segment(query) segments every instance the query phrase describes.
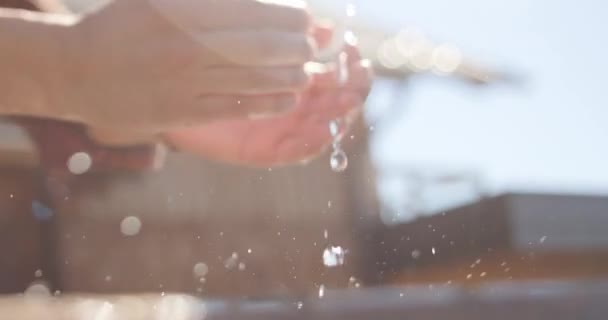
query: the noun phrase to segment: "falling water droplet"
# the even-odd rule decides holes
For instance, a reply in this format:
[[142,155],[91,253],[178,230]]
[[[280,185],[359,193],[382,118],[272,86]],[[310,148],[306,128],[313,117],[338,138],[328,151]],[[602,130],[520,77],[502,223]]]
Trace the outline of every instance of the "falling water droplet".
[[323,298],[325,294],[325,287],[322,283],[319,288],[319,290],[318,294],[319,298]]
[[140,231],[142,226],[142,223],[140,219],[134,216],[129,216],[124,218],[121,222],[120,227],[121,233],[126,236],[133,236],[137,235]]
[[28,286],[24,293],[25,297],[47,297],[51,295],[51,292],[48,286],[45,282],[35,281]]
[[421,252],[418,250],[413,250],[411,253],[411,255],[413,259],[417,259],[421,256]]
[[338,149],[333,151],[330,158],[330,163],[331,169],[335,172],[342,172],[347,169],[348,165],[348,159],[346,155],[342,150]]
[[354,17],[356,14],[356,8],[354,4],[348,4],[346,8],[346,13],[348,17]]
[[322,256],[323,262],[325,266],[330,268],[333,267],[339,266],[344,264],[344,260],[346,252],[343,248],[339,246],[335,247],[332,246],[325,249]]
[[300,310],[301,310],[303,306],[303,302],[299,301],[298,303],[297,301],[297,309]]
[[234,252],[233,251],[232,255],[225,260],[224,263],[225,268],[230,270],[235,268],[236,266],[237,268],[238,256],[239,258],[238,253]]
[[68,170],[75,175],[80,175],[85,173],[91,169],[92,163],[92,159],[88,153],[84,152],[77,152],[72,154],[68,160],[67,163]]
[[434,256],[436,254],[436,250],[433,246],[431,250],[431,251]]
[[36,270],[34,274],[36,278],[38,278],[42,277],[43,273],[41,269],[37,269],[39,270]]
[[193,268],[193,272],[194,276],[198,278],[205,277],[207,274],[209,270],[208,265],[202,262],[199,262],[195,264]]
[[337,120],[331,120],[329,124],[329,130],[332,137],[337,137],[339,134],[339,129],[340,131],[339,125]]

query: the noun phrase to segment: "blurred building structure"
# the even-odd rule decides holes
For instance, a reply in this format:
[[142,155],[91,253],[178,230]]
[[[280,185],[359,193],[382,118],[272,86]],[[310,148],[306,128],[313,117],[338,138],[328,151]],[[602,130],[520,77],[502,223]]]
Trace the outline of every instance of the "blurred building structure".
[[[517,195],[487,198],[480,175],[473,171],[397,167],[377,173],[369,153],[369,135],[379,123],[359,122],[345,145],[351,165],[343,175],[331,172],[325,155],[304,166],[257,169],[241,168],[206,161],[186,155],[171,154],[165,170],[155,173],[86,174],[63,184],[68,196],[53,202],[51,207],[40,207],[40,201],[49,197],[41,187],[44,177],[36,168],[36,154],[15,128],[11,126],[1,140],[10,161],[2,164],[0,187],[0,208],[10,213],[2,216],[0,291],[6,293],[22,292],[33,284],[44,284],[52,291],[106,293],[178,292],[206,297],[241,298],[313,296],[322,289],[420,283],[479,285],[487,281],[563,278],[569,280],[607,277],[607,241],[602,231],[608,206],[606,199]],[[449,76],[475,85],[511,81],[514,77],[478,66],[452,45],[435,44],[412,28],[390,35],[363,25],[352,26],[359,35],[364,55],[372,59],[380,77],[396,83],[396,100],[416,75]],[[346,264],[333,269],[323,265],[323,251],[332,245],[347,249]],[[393,197],[378,197],[378,177],[403,192]],[[123,224],[135,218],[141,223],[135,233],[125,232]],[[321,6],[318,15],[324,16]]]

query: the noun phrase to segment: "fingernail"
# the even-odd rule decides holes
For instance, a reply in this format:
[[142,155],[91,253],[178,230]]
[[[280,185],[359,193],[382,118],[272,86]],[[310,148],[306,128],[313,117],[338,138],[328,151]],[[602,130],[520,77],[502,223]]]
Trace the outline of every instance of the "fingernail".
[[304,71],[311,75],[318,74],[323,74],[328,72],[329,71],[329,67],[328,65],[316,62],[308,62],[304,64]]

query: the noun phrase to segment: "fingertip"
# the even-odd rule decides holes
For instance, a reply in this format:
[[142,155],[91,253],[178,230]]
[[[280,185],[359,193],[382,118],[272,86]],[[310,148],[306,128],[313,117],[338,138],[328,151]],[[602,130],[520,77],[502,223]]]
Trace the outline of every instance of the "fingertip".
[[[344,47],[344,53],[345,51],[348,57],[348,62],[351,64],[361,61],[362,57],[360,51],[356,45],[357,44],[353,45],[347,43]],[[358,40],[351,40],[356,42]]]
[[333,28],[330,24],[318,23],[313,27],[313,34],[312,32],[313,37],[316,42],[319,49],[323,49],[328,47],[330,45],[333,34]]

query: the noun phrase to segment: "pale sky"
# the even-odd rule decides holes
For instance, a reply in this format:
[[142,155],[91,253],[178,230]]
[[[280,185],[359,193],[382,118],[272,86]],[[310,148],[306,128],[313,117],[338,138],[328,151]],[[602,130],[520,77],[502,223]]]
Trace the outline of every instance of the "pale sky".
[[485,1],[481,0],[376,0],[372,1],[358,0],[359,17],[371,24],[391,30],[414,25],[438,41],[448,41],[460,47],[466,54],[488,64],[517,71],[526,77],[526,85],[520,88],[499,87],[481,90],[450,81],[439,81],[431,77],[414,81],[404,102],[409,109],[392,127],[377,131],[374,150],[382,163],[419,166],[448,167],[480,170],[494,189],[502,190],[591,193],[608,194],[608,154],[606,143],[608,135],[608,47],[605,32],[608,28],[608,4],[600,0],[562,1],[538,0]]

